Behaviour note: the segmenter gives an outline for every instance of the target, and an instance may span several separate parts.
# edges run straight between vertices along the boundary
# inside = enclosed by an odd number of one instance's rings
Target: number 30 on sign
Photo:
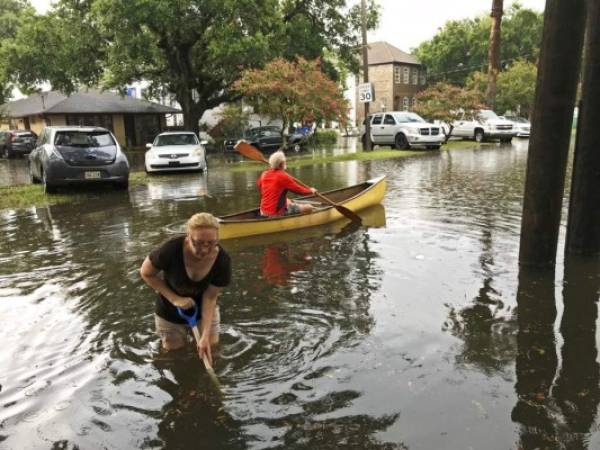
[[[371,83],[364,83],[358,85],[358,94],[359,102],[364,103],[368,103],[374,101],[374,95],[373,88]]]

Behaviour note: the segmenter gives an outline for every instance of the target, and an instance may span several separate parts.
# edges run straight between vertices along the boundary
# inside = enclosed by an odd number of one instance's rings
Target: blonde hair
[[[193,230],[199,228],[212,228],[218,230],[219,228],[219,222],[217,218],[209,213],[203,212],[201,213],[197,213],[192,216],[188,220],[186,224],[186,230],[188,233]]]
[[[271,168],[276,169],[282,169],[286,163],[286,159],[285,155],[283,151],[279,150],[270,155],[269,160],[269,164]]]

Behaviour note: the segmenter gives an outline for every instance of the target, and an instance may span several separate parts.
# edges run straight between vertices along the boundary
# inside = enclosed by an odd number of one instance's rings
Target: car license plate
[[[180,162],[178,161],[169,161],[169,164],[167,164],[171,167],[175,167],[180,165]]]
[[[101,177],[101,172],[99,171],[86,171],[84,175],[84,178],[87,179],[100,179]]]

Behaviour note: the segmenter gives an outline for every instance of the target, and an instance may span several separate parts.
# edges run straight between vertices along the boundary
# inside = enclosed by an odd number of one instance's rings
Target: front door
[[[371,135],[373,143],[379,144],[382,143],[382,133],[384,129],[383,124],[383,114],[375,114],[372,116],[371,127]]]

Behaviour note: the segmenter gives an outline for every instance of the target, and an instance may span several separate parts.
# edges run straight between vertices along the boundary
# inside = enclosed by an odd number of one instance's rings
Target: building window
[[[426,75],[425,70],[421,70],[420,77],[420,83],[421,85],[425,85],[426,83]]]
[[[399,66],[395,66],[394,69],[394,83],[396,84],[400,84],[402,80],[401,79],[401,69]]]
[[[108,114],[68,114],[66,117],[66,125],[85,126],[96,126],[106,128],[113,132],[113,126],[112,115]]]
[[[414,108],[417,104],[417,99],[418,98],[414,97],[412,99],[412,107]]]
[[[410,82],[410,70],[408,67],[404,67],[403,70],[403,83],[405,84],[409,84]]]
[[[407,111],[409,108],[409,97],[404,97],[403,102],[403,109]]]
[[[419,77],[418,69],[414,68],[412,72],[412,84],[414,85],[418,85],[418,75]]]

